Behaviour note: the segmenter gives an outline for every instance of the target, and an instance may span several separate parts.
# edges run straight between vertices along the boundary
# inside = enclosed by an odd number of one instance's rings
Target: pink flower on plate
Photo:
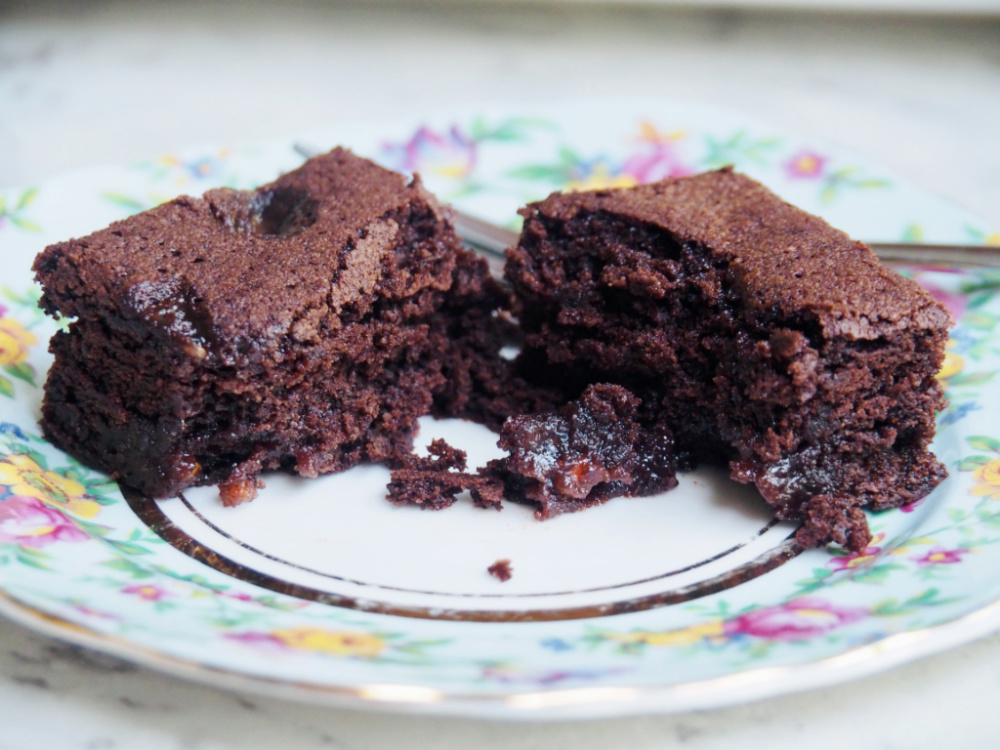
[[[122,593],[135,596],[146,601],[158,601],[168,596],[168,592],[164,589],[158,586],[151,584],[136,584],[122,588]]]
[[[730,635],[743,634],[771,640],[800,640],[819,636],[862,619],[868,615],[867,609],[837,607],[819,599],[806,597],[794,600],[783,605],[763,608],[746,613],[726,622],[726,632]]]
[[[641,148],[627,158],[621,168],[621,174],[633,177],[637,183],[642,184],[693,174],[694,170],[682,161],[676,150],[676,144],[687,136],[683,131],[663,132],[650,122],[644,120],[640,125],[640,130],[637,140],[641,144]]]
[[[253,602],[254,598],[250,595],[244,592],[238,592],[220,591],[222,592],[215,592],[224,597],[234,599],[243,602]]]
[[[683,164],[670,147],[666,145],[659,145],[646,152],[632,155],[625,162],[622,168],[622,173],[634,177],[637,183],[643,184],[662,180],[668,178],[680,177],[692,174],[694,170]]]
[[[787,176],[793,179],[817,179],[822,177],[828,158],[811,151],[801,151],[784,164]]]
[[[120,620],[122,619],[120,615],[95,609],[80,602],[72,604],[72,610],[89,617],[93,617],[110,620]]]
[[[924,496],[900,507],[899,510],[904,513],[912,513],[923,503],[927,496]]]
[[[878,545],[884,540],[886,535],[882,532],[873,537],[868,547],[861,552],[840,556],[833,557],[827,564],[837,570],[843,570],[852,569],[863,565],[875,558],[882,552],[882,547]]]
[[[0,543],[14,543],[36,548],[57,542],[80,542],[89,540],[89,536],[82,531],[60,511],[45,504],[37,498],[13,495],[0,502]]]
[[[258,632],[244,632],[240,633],[228,633],[224,635],[226,639],[251,646],[262,647],[269,650],[276,651],[283,651],[288,650],[288,645],[278,638],[268,633]]]
[[[945,306],[956,320],[960,319],[966,311],[968,303],[968,295],[951,291],[937,284],[925,271],[941,273],[953,273],[957,269],[941,269],[930,267],[923,267],[913,275],[913,279],[926,289],[935,299]]]
[[[432,173],[455,179],[467,178],[472,172],[477,162],[477,149],[476,142],[464,134],[458,126],[454,125],[444,134],[437,133],[423,126],[405,143],[384,143],[383,150],[393,167],[404,171]]]
[[[522,684],[542,686],[554,685],[567,681],[591,680],[627,671],[622,668],[600,668],[588,670],[533,670],[522,667],[501,664],[485,665],[482,670],[482,675],[484,679],[506,684]]]
[[[970,553],[972,550],[959,548],[950,550],[940,547],[935,547],[919,557],[912,558],[916,563],[922,567],[926,567],[945,564],[953,564],[962,562],[963,555]]]

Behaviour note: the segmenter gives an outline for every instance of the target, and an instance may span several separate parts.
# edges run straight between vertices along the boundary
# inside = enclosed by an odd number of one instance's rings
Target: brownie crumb
[[[427,447],[431,457],[410,456],[404,462],[404,466],[393,471],[387,488],[389,501],[397,505],[416,505],[423,509],[439,510],[451,506],[456,500],[459,493],[469,491],[476,507],[502,509],[503,483],[498,477],[466,472],[466,453],[449,445],[446,441],[437,438]]]
[[[265,486],[263,481],[255,477],[249,477],[223,482],[218,487],[221,503],[226,507],[233,507],[250,501],[256,498],[259,490]]]
[[[855,553],[861,553],[867,548],[872,539],[865,515],[854,499],[849,496],[839,494],[830,496],[821,495],[810,499],[800,507],[800,515],[803,521],[795,536],[797,542],[804,547],[820,546],[832,541]]]
[[[487,568],[488,573],[502,582],[505,582],[511,579],[512,575],[512,570],[511,561],[508,559],[499,559]]]
[[[641,400],[623,386],[605,384],[588,386],[578,401],[571,402],[558,412],[509,417],[502,428],[499,446],[509,452],[508,457],[490,462],[484,471],[503,480],[510,499],[537,505],[536,517],[543,520],[562,513],[576,511],[621,495],[636,496],[652,494],[677,486],[672,434],[663,424],[646,429],[635,419]]]
[[[503,481],[497,477],[481,473],[476,475],[466,475],[469,480],[477,480],[468,482],[467,486],[470,491],[474,505],[484,509],[502,510],[502,501],[505,495],[505,489]]]
[[[453,471],[464,471],[467,466],[467,453],[452,446],[442,439],[435,439],[427,447],[429,457],[422,457],[412,454],[405,459],[405,468],[410,469],[430,472]]]

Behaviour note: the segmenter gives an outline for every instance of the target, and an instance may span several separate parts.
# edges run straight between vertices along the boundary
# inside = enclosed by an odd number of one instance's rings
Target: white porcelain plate
[[[1000,271],[915,268],[906,270],[949,306],[959,320],[943,373],[952,405],[940,417],[936,449],[952,476],[920,504],[870,516],[876,540],[863,554],[797,549],[787,541],[794,527],[774,521],[755,492],[710,469],[682,475],[680,488],[657,497],[616,500],[581,513],[537,523],[528,508],[508,503],[500,514],[463,502],[439,513],[392,506],[384,499],[388,471],[373,465],[314,480],[272,474],[256,502],[225,510],[210,487],[159,503],[128,503],[114,484],[43,442],[36,423],[48,359],[45,343],[56,327],[39,312],[29,265],[49,242],[81,235],[175,195],[223,184],[251,188],[298,164],[294,142],[324,149],[341,143],[396,169],[421,172],[432,191],[471,213],[514,228],[517,207],[559,188],[631,184],[732,164],[861,239],[966,243],[1000,242],[979,220],[900,181],[872,162],[824,142],[786,134],[738,114],[699,105],[630,99],[565,103],[527,111],[497,107],[334,127],[273,141],[194,150],[122,168],[88,170],[3,195],[0,212],[0,611],[43,631],[205,682],[335,704],[506,718],[616,715],[714,706],[843,680],[970,639],[1000,626],[1000,428],[987,416],[999,407]],[[419,446],[440,435],[469,452],[473,467],[498,454],[494,435],[476,424],[422,419]],[[503,583],[486,572],[496,560],[510,559],[514,577]]]

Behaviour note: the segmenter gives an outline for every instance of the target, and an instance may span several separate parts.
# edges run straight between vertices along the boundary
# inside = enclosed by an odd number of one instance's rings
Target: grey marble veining
[[[54,641],[0,620],[0,750],[54,749],[89,750],[128,748],[175,750],[198,748],[262,750],[270,748],[372,750],[380,748],[518,750],[609,750],[683,747],[698,750],[811,747],[817,750],[839,750],[850,745],[876,749],[935,750],[942,747],[990,748],[998,733],[994,702],[1000,682],[1000,635],[867,679],[840,686],[725,709],[662,717],[643,717],[592,722],[520,724],[365,713],[294,704],[253,695],[230,693],[189,683],[80,648]]]
[[[17,1],[0,14],[0,186],[25,184],[76,166],[133,161],[183,146],[281,134],[305,127],[471,101],[533,102],[591,94],[654,94],[728,104],[790,129],[828,138],[863,151],[913,181],[988,217],[1000,215],[1000,152],[995,143],[1000,96],[1000,19],[761,13],[729,11],[663,11],[612,6],[600,10],[571,5],[509,9],[494,4],[395,6],[380,4],[182,2],[138,8],[123,2],[62,3]]]

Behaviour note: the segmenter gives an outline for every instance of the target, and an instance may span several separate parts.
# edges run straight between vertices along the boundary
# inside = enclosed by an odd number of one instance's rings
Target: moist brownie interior
[[[223,482],[223,500],[234,504],[255,495],[257,473],[280,467],[307,476],[343,470],[365,459],[399,465],[410,450],[414,420],[434,409],[442,415],[465,415],[471,392],[495,374],[500,328],[495,312],[505,298],[483,261],[461,247],[449,215],[421,185],[339,148],[254,191],[212,190],[200,198],[181,197],[88,236],[49,246],[33,265],[44,292],[41,303],[48,313],[76,319],[50,342],[55,361],[46,384],[42,426],[51,442],[148,497],[167,498],[193,485]]]
[[[645,496],[676,487],[674,443],[670,429],[659,423],[644,427],[635,419],[641,401],[624,387],[608,384],[596,384],[587,387],[578,400],[568,403],[557,412],[512,416],[504,423],[498,445],[510,455],[490,462],[484,473],[502,478],[510,499],[536,506],[535,516],[541,520],[566,512],[574,512],[619,496]]]
[[[702,459],[728,460],[734,480],[755,484],[779,518],[805,521],[797,537],[806,546],[834,541],[861,550],[871,538],[861,508],[884,509],[924,497],[947,473],[928,449],[936,411],[945,405],[937,378],[951,321],[949,313],[919,286],[882,265],[865,245],[785,202],[749,178],[727,169],[628,189],[554,195],[521,211],[526,223],[518,246],[508,252],[506,276],[516,295],[516,313],[524,333],[523,369],[544,374],[547,383],[564,383],[566,399],[573,398],[589,383],[620,383],[642,399],[645,421],[663,420],[674,432],[679,453],[688,465]]]

